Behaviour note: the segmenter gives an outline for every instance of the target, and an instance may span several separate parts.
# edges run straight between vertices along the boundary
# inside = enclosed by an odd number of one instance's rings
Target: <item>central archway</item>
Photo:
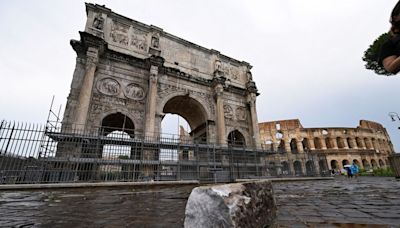
[[[189,133],[193,140],[200,142],[207,142],[207,133],[208,129],[207,122],[207,115],[206,111],[201,103],[188,95],[179,95],[169,99],[165,104],[163,108],[163,113],[167,114],[169,113],[178,115],[185,119],[189,125],[191,130]]]

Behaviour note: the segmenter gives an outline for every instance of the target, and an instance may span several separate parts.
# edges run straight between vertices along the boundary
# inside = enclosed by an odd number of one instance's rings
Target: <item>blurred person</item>
[[[379,62],[387,71],[391,73],[396,74],[400,71],[400,2],[399,0],[392,11],[390,19],[391,27],[389,31],[390,38],[382,44],[379,55]]]

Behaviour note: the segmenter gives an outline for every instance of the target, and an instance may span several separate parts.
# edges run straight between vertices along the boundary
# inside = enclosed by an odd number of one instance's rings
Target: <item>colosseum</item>
[[[342,169],[344,165],[354,162],[362,169],[368,169],[389,166],[388,156],[394,153],[394,149],[389,136],[385,128],[380,124],[372,121],[360,120],[359,126],[355,128],[340,127],[320,128],[304,128],[298,119],[291,119],[259,123],[261,141],[265,143],[265,148],[274,150],[278,152],[274,160],[282,163],[280,165],[282,174],[292,174],[299,175],[322,172],[322,170],[338,170]]]

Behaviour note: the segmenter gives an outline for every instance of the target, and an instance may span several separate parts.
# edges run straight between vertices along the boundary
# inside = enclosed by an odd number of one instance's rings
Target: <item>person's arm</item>
[[[399,72],[400,70],[400,56],[391,55],[393,56],[389,56],[383,59],[382,63],[384,67],[387,71],[395,74]]]

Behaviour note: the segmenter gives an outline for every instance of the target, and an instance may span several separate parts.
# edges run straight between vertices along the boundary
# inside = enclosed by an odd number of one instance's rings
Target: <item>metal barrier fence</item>
[[[277,153],[271,150],[260,150],[245,147],[239,143],[221,147],[211,144],[205,144],[202,140],[198,141],[183,136],[155,137],[145,137],[127,129],[111,129],[99,128],[89,133],[85,133],[47,125],[27,124],[2,121],[0,125],[0,184],[36,183],[89,182],[116,181],[153,181],[176,180],[198,180],[202,182],[231,182],[237,179],[253,179],[269,177],[292,176],[311,176],[324,175],[327,171],[326,158],[320,155],[308,153],[302,154]]]

